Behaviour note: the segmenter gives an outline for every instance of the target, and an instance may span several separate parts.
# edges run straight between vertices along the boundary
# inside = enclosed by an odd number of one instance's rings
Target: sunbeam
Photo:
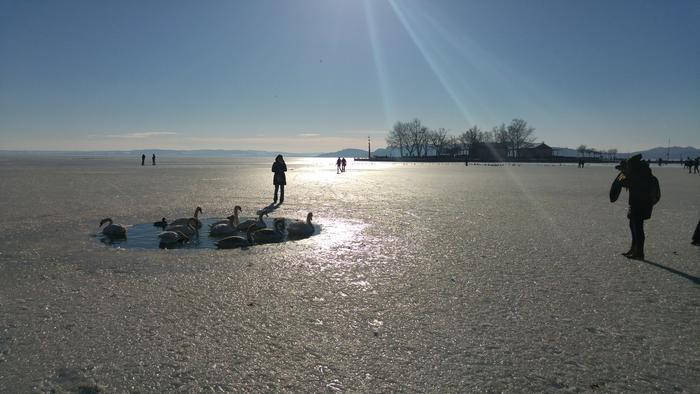
[[[380,41],[376,27],[376,21],[372,5],[370,0],[364,0],[363,2],[367,27],[375,66],[383,105],[383,111],[387,128],[398,118],[390,88],[388,83],[388,79]]]
[[[428,46],[417,33],[409,20],[409,16],[400,8],[394,0],[388,1],[396,15],[416,46],[419,50],[443,88],[450,97],[457,108],[465,120],[469,124],[473,123],[474,116],[469,112],[460,99],[458,94],[452,86],[445,72],[434,57],[435,55],[431,54]]]
[[[486,50],[473,39],[463,34],[456,40],[456,35],[450,32],[447,28],[428,13],[420,13],[425,22],[445,42],[450,46],[450,54],[464,60],[483,78],[495,84],[494,88],[499,89],[513,97],[511,101],[534,105],[536,110],[541,113],[546,113],[553,110],[547,97],[553,97],[552,93],[545,92],[520,74],[518,70],[508,66],[491,52]],[[481,102],[474,103],[490,113],[486,120],[490,123],[498,123],[498,117],[493,115],[489,108]],[[456,77],[464,85],[469,87],[469,83],[461,77],[461,73],[456,73]],[[470,89],[473,93],[475,89]]]
[[[395,0],[389,0],[390,5],[407,32],[436,77],[464,118],[468,125],[473,123],[475,118],[460,98],[460,92],[454,87],[455,83],[465,89],[472,90],[466,80],[462,77],[460,73],[454,70],[446,56],[441,55],[436,45],[429,45],[414,26],[420,26],[427,25],[432,29],[438,32],[441,38],[451,46],[459,51],[462,58],[466,59],[473,68],[481,73],[497,74],[490,76],[490,80],[504,81],[504,88],[510,90],[516,90],[514,80],[504,71],[494,73],[482,62],[477,59],[486,53],[475,45],[462,46],[458,44],[450,34],[433,19],[421,13],[422,19],[417,21],[418,16],[414,15],[420,13],[407,11],[401,8]],[[510,166],[505,165],[506,174],[518,188],[528,203],[556,229],[560,228],[551,213],[546,210],[528,190]],[[554,235],[563,242],[570,241],[562,232],[557,230]],[[479,102],[475,103],[481,111],[490,112]],[[504,70],[500,66],[497,70]],[[485,57],[489,60],[494,57]],[[475,57],[474,53],[480,55]],[[470,52],[472,48],[475,52]]]

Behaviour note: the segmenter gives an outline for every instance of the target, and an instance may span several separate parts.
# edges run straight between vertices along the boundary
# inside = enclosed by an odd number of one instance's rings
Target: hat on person
[[[641,168],[644,164],[645,166],[646,162],[642,160],[642,154],[637,154],[627,159],[627,164],[629,169],[637,168]]]

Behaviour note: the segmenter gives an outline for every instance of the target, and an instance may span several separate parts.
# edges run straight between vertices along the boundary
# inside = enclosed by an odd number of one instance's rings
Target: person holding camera
[[[632,244],[630,250],[622,254],[626,257],[639,260],[644,260],[644,246],[645,242],[644,221],[651,217],[653,207],[660,199],[660,188],[657,178],[652,174],[651,169],[646,161],[641,160],[642,155],[636,155],[622,162],[616,167],[620,172],[613,182],[610,192],[611,203],[616,201],[623,187],[628,190],[629,198],[628,218],[632,239]]]

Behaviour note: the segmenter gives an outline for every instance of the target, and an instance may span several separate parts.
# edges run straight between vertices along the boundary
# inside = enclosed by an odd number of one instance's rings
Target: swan
[[[251,225],[246,232],[246,236],[230,236],[222,239],[215,243],[216,247],[220,249],[230,249],[246,247],[253,245],[252,233],[254,230]]]
[[[196,234],[198,230],[196,226],[198,220],[194,218],[189,218],[186,225],[178,225],[172,224],[165,228],[165,231],[170,231],[181,232],[187,236],[190,237]]]
[[[272,243],[279,243],[284,239],[285,219],[281,218],[276,218],[274,221],[274,229],[265,228],[257,230],[252,233],[253,242],[259,244]]]
[[[199,213],[203,213],[202,208],[198,206],[195,210],[193,218],[196,220],[196,228],[199,229],[202,225],[200,220],[199,222],[198,215]],[[176,225],[184,225],[188,224],[190,219],[193,219],[191,218],[179,218],[170,223],[171,226]]]
[[[184,243],[189,241],[189,237],[183,233],[179,231],[163,231],[158,236],[160,241],[160,245],[173,245],[179,243]]]
[[[239,220],[238,213],[242,211],[241,207],[237,205],[237,206],[234,207],[233,222],[236,227],[239,225]],[[232,216],[228,216],[226,220],[220,220],[213,223],[209,225],[210,228],[214,228],[216,226],[220,224],[229,224],[231,220],[232,219],[228,219]]]
[[[227,236],[235,234],[239,231],[235,223],[238,221],[237,215],[233,215],[228,217],[226,222],[218,224],[210,228],[210,236]]]
[[[126,237],[127,232],[126,228],[122,225],[118,224],[113,224],[113,220],[110,218],[105,218],[100,221],[100,228],[103,224],[108,222],[109,224],[102,229],[102,234],[108,237],[113,238],[122,238]]]
[[[165,217],[164,216],[161,220],[153,223],[153,226],[157,227],[161,227],[163,228],[167,227],[168,224]]]
[[[268,215],[263,211],[262,210],[259,214],[258,219],[257,221],[252,219],[247,220],[243,222],[238,225],[238,229],[242,231],[247,230],[248,228],[252,226],[256,229],[260,229],[268,227],[266,225],[266,224],[263,219],[263,215]]]
[[[314,213],[308,212],[306,221],[298,220],[291,221],[287,226],[287,233],[290,238],[305,238],[310,236],[314,234],[315,229],[311,221]]]

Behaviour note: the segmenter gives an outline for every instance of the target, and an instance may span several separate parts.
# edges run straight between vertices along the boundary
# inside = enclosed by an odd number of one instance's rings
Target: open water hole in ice
[[[119,239],[112,239],[100,233],[94,235],[103,243],[121,249],[162,249],[166,248],[160,244],[158,235],[164,230],[151,223],[143,223],[141,224],[127,225],[127,237]],[[187,243],[168,245],[167,249],[217,249],[216,242],[228,236],[209,236],[209,225],[226,218],[205,218],[200,219],[202,226],[199,230],[197,235],[191,238]],[[266,224],[267,228],[273,228],[273,218],[263,218]],[[321,225],[314,224],[314,230],[313,237],[321,233]],[[289,239],[285,230],[285,236],[281,243],[297,240],[299,239]],[[245,232],[240,231],[233,235],[245,236]],[[241,217],[241,221],[258,218]]]

